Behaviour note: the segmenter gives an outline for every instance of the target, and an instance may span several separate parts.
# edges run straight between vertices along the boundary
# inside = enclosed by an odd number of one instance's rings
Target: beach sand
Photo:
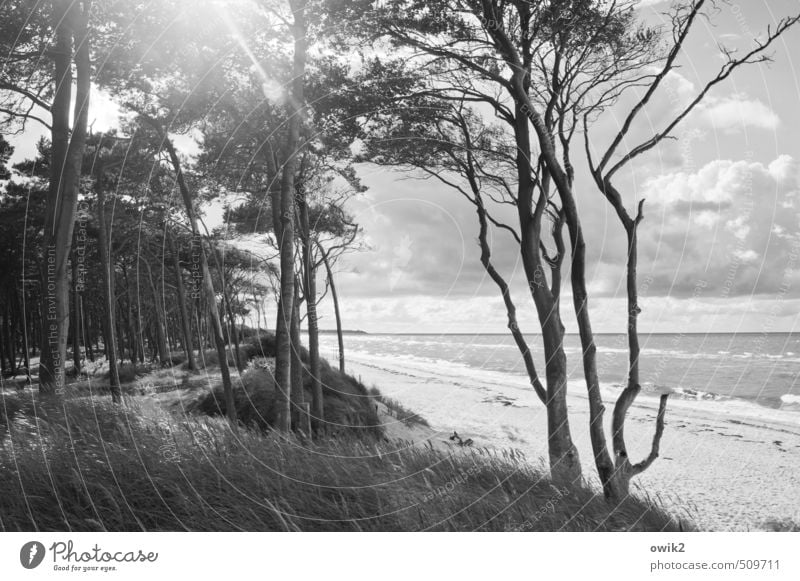
[[[701,530],[722,531],[767,530],[769,521],[800,520],[800,412],[776,411],[733,399],[725,402],[683,399],[670,397],[660,456],[648,471],[634,480],[633,492],[657,497],[675,514],[690,517]],[[476,446],[520,449],[532,463],[540,464],[546,456],[546,425],[544,408],[523,377],[463,367],[445,366],[433,369],[428,365],[417,365],[413,359],[400,357],[389,359],[358,353],[348,355],[347,370],[369,386],[373,385],[426,419],[432,427],[410,430],[385,413],[381,414],[391,437],[414,441],[415,445],[447,446],[454,430],[463,438],[472,438]],[[641,461],[650,450],[658,401],[655,397],[642,395],[629,411],[626,434],[631,461]],[[584,475],[599,488],[593,463],[588,430],[588,404],[583,383],[570,383],[570,426],[584,466]],[[617,389],[604,387],[607,429]]]

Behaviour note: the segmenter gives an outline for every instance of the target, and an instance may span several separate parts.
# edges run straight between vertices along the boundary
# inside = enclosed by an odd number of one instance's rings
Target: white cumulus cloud
[[[776,130],[780,123],[778,115],[763,102],[738,94],[723,98],[712,101],[705,109],[704,114],[706,119],[715,130],[726,132],[739,132],[746,128],[756,128],[770,130]]]

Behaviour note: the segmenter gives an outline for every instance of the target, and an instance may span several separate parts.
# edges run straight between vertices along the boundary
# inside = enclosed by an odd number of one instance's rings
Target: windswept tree
[[[416,79],[416,88],[398,99],[396,108],[368,113],[370,131],[365,158],[388,165],[403,165],[437,178],[461,192],[477,208],[481,262],[503,296],[512,333],[524,359],[534,389],[547,406],[550,462],[553,474],[573,481],[582,475],[578,454],[572,441],[566,403],[567,373],[560,305],[562,266],[568,260],[573,304],[582,343],[582,361],[590,407],[590,429],[594,460],[607,497],[620,498],[627,494],[630,478],[647,468],[658,455],[667,396],[661,398],[651,452],[640,464],[630,463],[622,436],[626,412],[639,390],[636,285],[635,230],[641,220],[641,204],[634,219],[615,200],[607,178],[626,163],[658,144],[689,111],[685,112],[653,138],[609,164],[634,119],[672,67],[683,42],[705,3],[699,0],[673,7],[673,37],[640,22],[635,3],[573,0],[540,3],[495,1],[423,2],[411,1],[390,3],[338,2],[345,16],[359,14],[369,36],[392,47],[406,62],[394,78]],[[614,458],[607,446],[586,278],[586,243],[576,198],[576,164],[573,153],[573,136],[587,132],[599,114],[622,102],[620,95],[644,87],[644,94],[600,163],[591,169],[593,179],[614,205],[629,235],[628,285],[629,383],[618,400],[612,424]],[[541,327],[546,381],[540,381],[524,336],[519,331],[509,285],[493,265],[486,233],[490,227],[510,235],[519,247],[522,264]],[[763,51],[796,21],[792,17],[778,24],[747,56],[724,52],[727,62],[691,108],[738,65],[761,60]],[[516,211],[516,224],[509,224],[490,211],[488,201],[510,204]],[[387,89],[392,82],[372,75],[369,82]],[[568,231],[569,249],[562,239],[563,227]],[[588,136],[585,149],[592,154]]]

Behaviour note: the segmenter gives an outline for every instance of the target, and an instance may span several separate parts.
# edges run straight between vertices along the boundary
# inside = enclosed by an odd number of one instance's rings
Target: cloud
[[[652,211],[640,231],[640,276],[648,281],[649,294],[683,297],[691,296],[700,285],[705,295],[720,298],[751,295],[800,296],[800,237],[797,226],[800,220],[799,166],[796,160],[785,154],[768,164],[746,160],[714,160],[693,173],[675,172],[654,177],[644,184],[644,194]]]
[[[703,109],[704,119],[716,130],[731,133],[739,132],[748,127],[775,131],[780,126],[780,120],[777,114],[769,107],[759,100],[751,99],[741,94],[735,94],[728,97],[712,100]]]
[[[668,3],[668,0],[639,0],[638,5],[637,3],[637,8],[645,8],[659,5]]]

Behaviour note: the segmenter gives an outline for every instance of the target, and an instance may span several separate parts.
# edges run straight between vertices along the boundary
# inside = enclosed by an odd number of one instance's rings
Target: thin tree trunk
[[[208,264],[206,249],[201,238],[189,188],[185,181],[179,158],[173,144],[160,125],[155,121],[154,126],[161,134],[162,140],[169,154],[192,230],[193,235],[200,244],[200,261],[203,280],[203,286],[206,297],[209,322],[216,346],[226,402],[227,417],[233,426],[237,420],[237,415],[226,351],[219,314],[216,302],[216,295]]]
[[[24,304],[20,299],[20,295],[15,285],[14,290],[14,294],[17,310],[21,317],[21,347],[25,369],[26,379],[27,383],[31,384],[30,359],[30,352],[28,335],[29,331],[26,311],[27,301]],[[22,286],[22,293],[24,298],[25,289],[23,281]]]
[[[311,412],[312,428],[316,434],[324,428],[324,404],[320,371],[319,338],[316,298],[316,268],[312,251],[312,240],[310,228],[307,203],[304,188],[299,187],[297,197],[297,204],[300,218],[301,236],[303,243],[302,255],[305,286],[305,298],[307,314],[307,327],[309,346],[309,368],[312,399]]]
[[[516,307],[510,295],[510,287],[491,262],[491,250],[487,239],[488,227],[487,214],[481,193],[480,186],[475,178],[471,155],[471,141],[466,126],[464,126],[465,134],[467,141],[467,153],[469,157],[468,170],[468,180],[473,193],[479,222],[479,246],[481,250],[480,260],[486,271],[500,290],[506,308],[508,327],[522,356],[531,385],[541,401],[547,406],[547,395],[536,370],[531,352],[522,332],[519,327],[516,315]],[[556,279],[557,273],[554,273],[554,282]]]
[[[571,276],[574,308],[578,324],[582,347],[584,376],[587,388],[590,411],[590,436],[596,468],[607,497],[617,497],[619,492],[615,490],[614,473],[614,463],[609,453],[605,435],[604,420],[605,407],[602,400],[596,363],[596,348],[588,310],[588,296],[585,279],[585,241],[571,191],[561,193],[561,197],[572,247]]]
[[[7,369],[6,358],[7,360],[6,351],[6,339],[4,329],[5,331],[5,312],[2,315],[3,318],[2,325],[0,325],[0,373],[4,378],[6,375]]]
[[[659,455],[660,442],[663,432],[668,394],[661,395],[656,421],[656,429],[649,456],[643,461],[634,465],[630,461],[624,437],[624,428],[627,412],[641,391],[639,368],[640,347],[638,336],[638,317],[641,311],[638,302],[637,269],[638,255],[637,246],[638,226],[643,218],[642,208],[644,200],[640,200],[636,217],[623,222],[627,233],[628,253],[626,275],[628,323],[629,369],[627,385],[615,404],[612,420],[612,442],[615,458],[615,498],[622,498],[629,494],[630,480],[647,469]]]
[[[328,281],[331,289],[332,300],[333,299],[337,333],[338,347],[338,357],[339,371],[345,374],[345,358],[342,323],[337,290],[327,252],[318,242],[318,246],[326,269]]]
[[[10,300],[5,306],[5,311],[3,321],[5,336],[6,357],[8,358],[11,375],[16,375],[16,370],[17,372],[14,342],[14,334],[12,330],[11,317],[10,313],[11,311]]]
[[[170,363],[165,334],[166,319],[162,304],[154,281],[151,268],[147,260],[142,257],[142,261],[147,269],[149,285],[155,309],[155,316],[153,320],[158,358],[161,366],[166,366]]]
[[[212,257],[214,258],[215,264],[219,273],[223,300],[223,306],[228,317],[229,322],[229,326],[226,326],[228,331],[228,343],[234,343],[235,362],[237,369],[240,374],[244,371],[240,350],[239,338],[236,332],[236,325],[230,300],[226,287],[226,283],[224,278],[223,261],[219,250],[212,247]]]
[[[186,300],[186,294],[180,264],[180,259],[173,235],[167,230],[167,236],[173,258],[173,265],[175,270],[176,284],[178,296],[179,310],[184,349],[187,359],[187,366],[190,371],[197,371],[197,365],[195,360],[190,321],[187,309]]]
[[[108,239],[105,211],[105,193],[102,181],[103,177],[102,162],[98,162],[97,195],[97,208],[100,264],[102,276],[103,294],[103,307],[104,313],[103,322],[106,354],[109,366],[110,389],[113,403],[121,403],[121,390],[118,363],[117,347],[115,333],[115,299],[114,294],[111,249]]]
[[[300,351],[301,347],[299,285],[295,283],[295,294],[290,333],[292,349],[291,358],[291,395],[292,417],[292,427],[296,431],[304,428],[308,423],[305,417],[305,401],[303,381],[303,366]]]
[[[80,338],[80,330],[81,322],[80,309],[81,299],[79,290],[77,257],[73,253],[72,270],[73,302],[72,337],[73,365],[76,378],[80,375],[81,365]]]

